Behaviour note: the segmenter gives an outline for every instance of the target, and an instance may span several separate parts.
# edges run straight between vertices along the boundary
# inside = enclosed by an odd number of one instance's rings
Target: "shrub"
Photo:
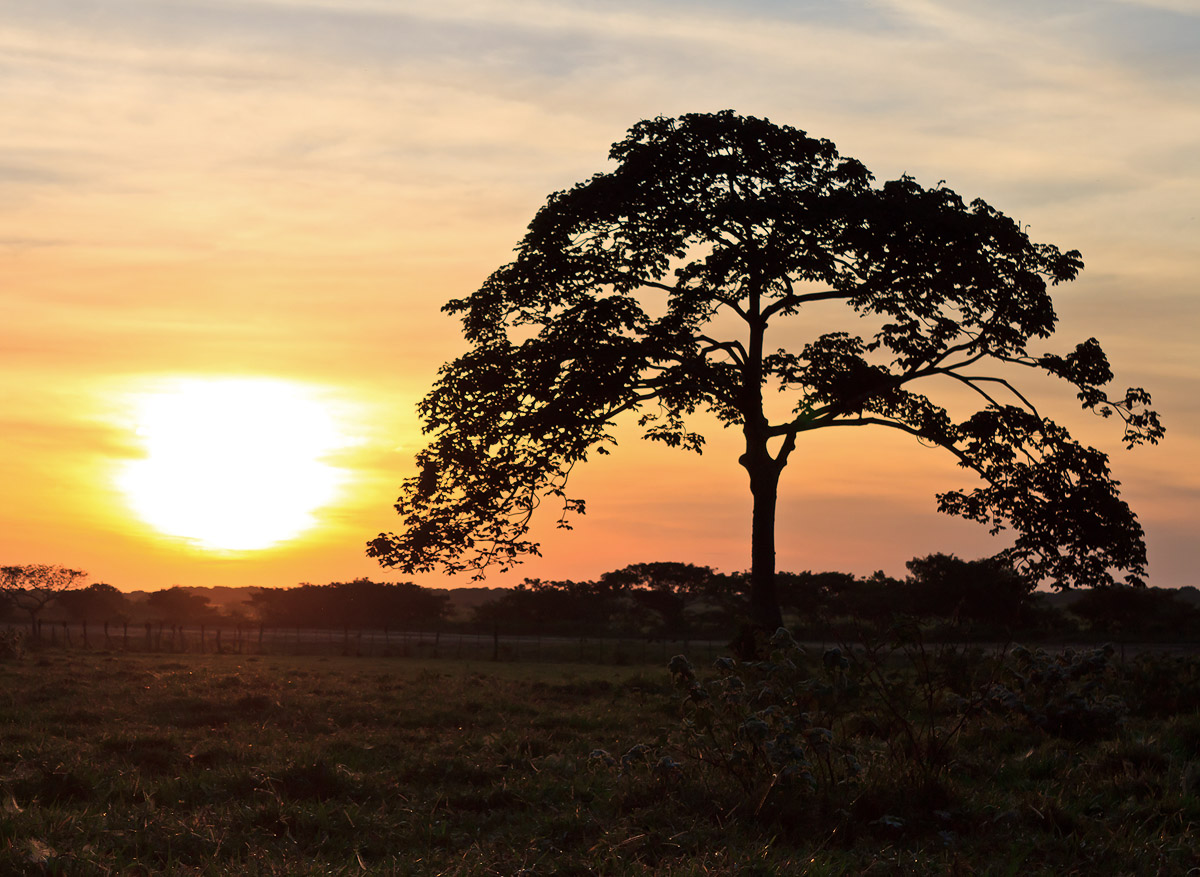
[[[0,631],[0,660],[9,660],[20,659],[24,655],[26,647],[26,637],[24,631],[12,628]]]
[[[681,729],[670,738],[679,755],[687,761],[732,779],[759,809],[775,786],[800,791],[829,790],[852,779],[860,770],[856,756],[837,741],[829,721],[834,704],[850,695],[849,661],[836,649],[825,653],[820,677],[805,673],[805,652],[783,628],[771,638],[769,660],[737,662],[730,657],[716,660],[717,678],[702,683],[686,656],[675,656],[669,666],[676,685],[683,694]]]
[[[1125,701],[1112,692],[1118,674],[1113,662],[1114,648],[1110,643],[1094,649],[1078,651],[1069,648],[1053,655],[1040,648],[1034,652],[1017,645],[1010,652],[1005,666],[1012,686],[993,684],[988,691],[988,707],[994,712],[1008,716],[1019,716],[1033,726],[1053,735],[1075,740],[1095,739],[1111,732],[1119,726],[1128,711]]]

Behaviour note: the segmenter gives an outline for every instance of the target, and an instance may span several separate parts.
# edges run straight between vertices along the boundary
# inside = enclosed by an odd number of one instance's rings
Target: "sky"
[[[546,196],[612,167],[606,152],[639,119],[732,109],[827,137],[885,181],[905,173],[986,201],[1021,222],[1034,239],[1081,250],[1086,266],[1079,280],[1054,290],[1061,329],[1046,349],[1064,352],[1091,335],[1101,339],[1121,385],[1147,387],[1168,431],[1161,446],[1124,451],[1117,425],[1080,414],[1070,392],[1045,389],[1053,412],[1084,440],[1109,452],[1124,495],[1146,528],[1151,585],[1198,585],[1200,493],[1200,4],[1192,0],[800,0],[582,2],[449,0],[0,0],[0,526],[0,563],[62,563],[126,590],[219,585],[288,586],[368,577],[436,586],[471,586],[467,577],[401,577],[364,557],[365,541],[400,524],[391,506],[423,442],[415,406],[443,364],[465,350],[457,321],[439,311],[504,264]],[[948,455],[894,436],[832,430],[803,439],[780,483],[778,568],[903,575],[905,560],[940,551],[974,559],[1005,547],[978,525],[936,514],[934,493],[973,485]],[[680,559],[731,572],[748,567],[750,500],[735,433],[712,428],[703,458],[648,443],[623,427],[614,454],[578,468],[571,485],[589,511],[568,534],[541,523],[542,557],[479,583],[499,587],[530,577],[588,579],[633,562]]]

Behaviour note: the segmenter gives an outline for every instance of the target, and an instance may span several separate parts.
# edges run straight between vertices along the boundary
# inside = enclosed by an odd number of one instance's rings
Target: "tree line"
[[[924,619],[932,630],[954,637],[1002,639],[1012,636],[1052,638],[1094,634],[1192,642],[1200,633],[1200,591],[1191,587],[1174,590],[1116,584],[1054,595],[1034,590],[1027,579],[1001,557],[967,561],[952,555],[937,553],[908,561],[906,577],[896,578],[878,571],[866,577],[840,572],[777,572],[776,585],[786,625],[801,638],[852,637],[904,617]],[[475,619],[512,633],[578,635],[636,635],[672,640],[729,638],[751,615],[752,584],[749,571],[727,574],[687,563],[648,563],[629,566],[588,582],[527,580],[476,609]]]
[[[210,597],[197,590],[176,586],[149,592],[139,601],[108,583],[96,582],[81,588],[78,583],[87,573],[51,566],[3,567],[0,573],[0,618],[25,620],[36,629],[39,622],[50,621],[120,625],[150,623],[174,626],[222,625],[254,623],[275,627],[419,628],[438,624],[448,617],[450,597],[446,591],[420,587],[411,583],[383,583],[362,579],[318,585],[303,583],[291,589],[254,589],[244,604],[230,612],[212,604]]]
[[[493,590],[485,601],[468,609],[456,603],[453,591],[365,579],[273,589],[255,589],[234,609],[216,607],[205,593],[177,586],[154,591],[138,601],[106,582],[79,586],[86,573],[57,567],[4,567],[0,586],[0,618],[37,625],[43,621],[101,625],[230,626],[241,623],[276,628],[459,630],[522,636],[637,637],[662,640],[731,639],[750,615],[749,573],[726,573],[682,561],[631,564],[588,581],[527,579],[513,588]],[[1194,588],[1171,590],[1114,585],[1053,596],[1033,590],[1027,580],[1001,558],[965,561],[953,555],[934,554],[908,561],[906,577],[806,571],[777,573],[777,584],[787,623],[798,636],[814,638],[844,637],[906,617],[922,618],[948,635],[983,638],[1072,636],[1083,633],[1189,641],[1200,633],[1200,593]]]

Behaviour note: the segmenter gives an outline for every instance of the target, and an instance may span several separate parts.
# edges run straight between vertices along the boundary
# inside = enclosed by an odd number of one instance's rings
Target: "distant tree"
[[[711,593],[711,583],[718,575],[710,568],[679,562],[650,562],[630,565],[602,575],[599,584],[616,592],[628,594],[636,604],[654,613],[659,619],[659,634],[665,637],[682,638],[691,634],[685,610]]]
[[[397,627],[420,627],[433,625],[445,618],[449,610],[450,595],[443,590],[424,588],[412,583],[379,583],[366,578],[360,578],[348,583],[333,583],[329,585],[330,597],[350,627],[362,628]]]
[[[476,623],[497,627],[507,633],[526,634],[597,635],[605,632],[618,609],[611,590],[591,582],[549,581],[528,578],[515,587],[498,591],[494,599],[476,608],[472,614]]]
[[[838,574],[825,574],[828,585],[828,615],[877,622],[888,622],[902,610],[901,582],[878,570],[866,577],[843,576]]]
[[[116,621],[128,616],[129,602],[125,594],[112,585],[105,583],[93,583],[85,588],[67,592],[60,595],[58,602],[61,609],[70,619],[79,622],[96,621],[101,623]]]
[[[87,575],[85,571],[70,569],[57,565],[32,564],[34,565],[0,567],[0,591],[6,595],[12,606],[27,613],[32,629],[36,632],[38,619],[43,610],[62,595],[79,585]]]
[[[1028,606],[1034,584],[1001,558],[987,558],[968,562],[955,556],[940,553],[910,560],[906,565],[910,573],[903,586],[906,611],[916,614],[992,623],[1011,627],[1017,625]]]
[[[648,439],[700,452],[705,440],[687,421],[700,408],[741,431],[752,499],[750,613],[757,625],[773,628],[782,621],[775,581],[775,514],[779,477],[802,435],[823,428],[884,426],[945,449],[982,480],[982,486],[939,494],[939,510],[1016,532],[1004,557],[1032,580],[1049,579],[1055,586],[1108,584],[1118,569],[1138,583],[1146,565],[1142,529],[1118,493],[1104,453],[1078,443],[1011,381],[1022,368],[1072,384],[1085,409],[1123,420],[1126,445],[1157,441],[1163,433],[1146,392],[1136,387],[1113,397],[1105,389],[1113,377],[1100,343],[1090,338],[1065,355],[1030,352],[1030,341],[1051,336],[1057,320],[1047,286],[1074,279],[1083,265],[1079,253],[1033,242],[1019,224],[978,199],[969,204],[942,184],[926,189],[907,175],[876,188],[866,167],[800,130],[726,112],[641,121],[610,152],[618,167],[553,196],[534,218],[513,262],[498,269],[473,295],[447,303],[445,311],[460,315],[471,350],[444,367],[419,409],[430,441],[396,503],[404,530],[372,539],[367,554],[403,571],[479,571],[494,562],[505,568],[539,548],[527,535],[532,513],[547,496],[561,502],[560,527],[585,504],[567,494],[568,475],[591,452],[608,453],[615,418],[633,413]],[[844,324],[789,350],[769,348],[768,329],[833,301],[846,306]],[[965,388],[983,407],[957,423],[946,408],[916,390],[937,386]],[[786,391],[786,405],[768,403],[768,391]]]
[[[425,588],[409,583],[381,583],[361,578],[350,582],[316,585],[305,583],[295,588],[277,589],[264,589],[252,595],[250,602],[260,620],[270,625],[320,628],[337,627],[370,628],[431,626],[443,620],[448,615],[450,598],[445,591]]]
[[[330,616],[331,606],[327,596],[327,586],[304,583],[292,588],[265,588],[253,594],[250,599],[251,607],[260,621],[265,624],[284,627],[312,627],[317,628],[335,626],[341,620]]]
[[[780,600],[782,606],[795,611],[803,617],[810,617],[828,612],[837,596],[854,588],[858,582],[853,574],[838,572],[826,572],[814,573],[808,570],[800,573],[782,572],[776,574],[776,582]]]
[[[1141,589],[1116,585],[1094,589],[1082,594],[1070,606],[1071,613],[1087,621],[1093,629],[1111,635],[1145,635],[1159,637],[1166,635],[1191,641],[1200,636],[1200,609],[1186,601],[1175,591],[1157,588]]]
[[[156,621],[172,626],[203,623],[215,618],[216,613],[208,597],[179,586],[151,592],[147,595],[146,606],[147,610]]]

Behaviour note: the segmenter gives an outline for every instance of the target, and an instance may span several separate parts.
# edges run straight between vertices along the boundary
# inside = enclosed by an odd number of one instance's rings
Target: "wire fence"
[[[638,637],[540,635],[456,630],[420,630],[284,627],[250,624],[222,625],[171,625],[155,623],[96,624],[43,621],[35,625],[7,624],[10,631],[22,631],[30,644],[39,648],[78,649],[173,654],[330,655],[374,657],[400,657],[473,661],[572,663],[662,666],[675,654],[687,654],[694,660],[712,660],[730,650],[727,641],[698,639],[681,640]]]
[[[685,654],[694,662],[711,662],[719,656],[731,654],[731,643],[722,639],[672,639],[627,636],[511,634],[495,628],[490,633],[458,628],[431,630],[283,627],[252,623],[201,625],[169,625],[152,621],[105,625],[47,620],[34,625],[0,621],[0,632],[15,633],[33,648],[76,649],[116,652],[171,654],[304,655],[416,658],[482,662],[565,663],[662,666],[675,654]],[[1200,643],[1127,641],[1115,640],[1120,662],[1144,652],[1200,655]],[[1094,648],[1101,640],[1078,641],[1066,640],[1028,643],[1055,652],[1070,648]],[[1006,651],[1013,642],[940,642],[929,645]],[[811,654],[820,655],[829,645],[846,646],[844,639],[834,635],[822,640],[806,639],[803,644]]]

